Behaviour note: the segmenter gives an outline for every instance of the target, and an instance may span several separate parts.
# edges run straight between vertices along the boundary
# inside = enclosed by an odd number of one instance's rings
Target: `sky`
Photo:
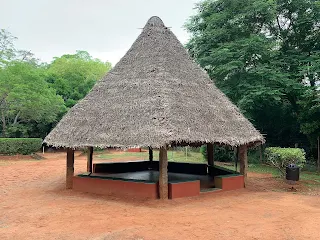
[[[188,39],[188,33],[184,30],[183,25],[191,15],[195,14],[195,4],[201,0],[27,0],[0,0],[0,27],[7,30],[18,39],[15,43],[16,48],[31,51],[38,58],[42,61],[51,62],[53,58],[65,54],[71,54],[78,50],[84,50],[89,52],[93,57],[98,58],[104,61],[110,61],[114,66],[127,51],[141,32],[141,30],[151,16],[159,16],[167,27],[169,27],[182,43],[186,43]]]

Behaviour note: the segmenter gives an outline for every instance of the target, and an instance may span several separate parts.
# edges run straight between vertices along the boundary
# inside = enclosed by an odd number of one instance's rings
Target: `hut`
[[[239,148],[240,169],[240,175],[246,179],[247,164],[247,148],[264,142],[264,138],[240,112],[238,108],[216,87],[205,71],[196,64],[170,29],[165,26],[159,17],[154,16],[149,19],[141,33],[123,58],[99,81],[95,85],[85,98],[80,101],[66,113],[62,119],[43,141],[49,145],[56,147],[62,147],[67,149],[67,161],[66,186],[70,189],[75,184],[74,169],[74,149],[81,148],[88,148],[88,172],[93,174],[86,174],[96,181],[103,179],[98,176],[99,171],[105,167],[101,166],[92,167],[92,155],[93,147],[117,147],[121,148],[150,147],[150,160],[152,160],[152,149],[159,149],[159,163],[154,161],[152,166],[158,171],[156,185],[152,191],[163,200],[175,194],[169,191],[175,187],[168,184],[168,169],[167,150],[168,146],[185,145],[199,146],[207,143],[208,155],[208,163],[206,167],[213,166],[213,145],[227,145]],[[129,170],[127,164],[116,167],[116,173],[122,173]],[[180,165],[181,168],[193,171],[199,166],[187,167]],[[181,173],[178,166],[171,167],[169,163],[169,168]],[[150,170],[150,164],[141,163],[145,169]],[[106,189],[101,187],[95,190],[102,193]],[[176,195],[181,195],[187,188],[180,190]],[[210,168],[205,168],[204,172],[210,174]],[[131,191],[134,187],[127,185],[126,189]],[[121,178],[115,177],[113,183]],[[81,181],[81,186],[87,185]],[[104,180],[111,179],[105,176]],[[221,171],[216,169],[211,172]],[[127,178],[126,185],[130,182]],[[115,187],[119,190],[120,185]],[[82,176],[82,181],[86,178]]]

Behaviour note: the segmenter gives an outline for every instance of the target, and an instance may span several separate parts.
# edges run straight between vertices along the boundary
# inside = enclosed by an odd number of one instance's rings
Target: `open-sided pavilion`
[[[84,99],[78,102],[62,119],[44,140],[48,145],[67,148],[67,160],[66,187],[80,190],[98,193],[118,192],[141,195],[148,197],[165,199],[170,198],[195,195],[202,188],[220,188],[224,190],[236,189],[244,186],[247,173],[247,148],[258,145],[264,142],[264,138],[242,114],[239,110],[214,84],[205,71],[198,66],[190,57],[185,49],[169,28],[165,26],[159,17],[151,17],[143,29],[140,35],[126,54],[106,76],[97,83]],[[106,148],[110,147],[123,148],[138,147],[149,147],[150,161],[96,164],[92,164],[93,147]],[[194,146],[199,146],[207,144],[208,158],[208,164],[168,163],[167,152],[168,147],[189,145]],[[213,151],[214,145],[228,145],[237,148],[240,165],[240,174],[214,166],[214,160]],[[88,174],[74,176],[74,149],[88,148]],[[153,149],[159,149],[159,161],[152,161]],[[191,194],[188,189],[193,189]]]

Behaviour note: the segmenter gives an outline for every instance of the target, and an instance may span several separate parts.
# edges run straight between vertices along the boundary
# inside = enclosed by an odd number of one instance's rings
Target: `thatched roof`
[[[126,54],[106,76],[95,85],[88,95],[71,109],[44,140],[47,144],[58,147],[69,147],[73,148],[89,146],[106,147],[122,147],[149,146],[157,148],[166,144],[179,143],[204,143],[208,142],[224,144],[235,146],[246,144],[258,144],[264,141],[263,137],[220,90],[216,87],[205,71],[200,68],[189,56],[186,50],[172,32],[165,26],[160,18],[151,16],[140,35]]]

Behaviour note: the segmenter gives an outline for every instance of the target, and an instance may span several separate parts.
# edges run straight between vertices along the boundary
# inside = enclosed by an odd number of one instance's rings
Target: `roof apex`
[[[148,26],[162,27],[166,27],[165,26],[162,20],[157,16],[152,16],[147,22],[145,26],[145,27]]]

